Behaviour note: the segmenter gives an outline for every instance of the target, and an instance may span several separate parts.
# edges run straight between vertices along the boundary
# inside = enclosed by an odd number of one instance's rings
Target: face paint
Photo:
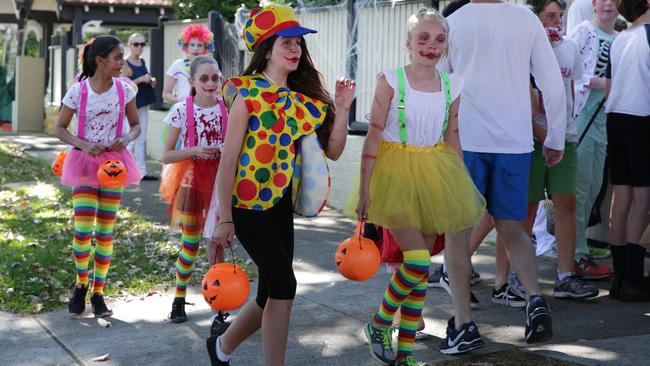
[[[561,26],[557,27],[548,26],[550,27],[545,27],[549,41],[554,42],[558,42],[562,40],[562,38],[563,30]]]

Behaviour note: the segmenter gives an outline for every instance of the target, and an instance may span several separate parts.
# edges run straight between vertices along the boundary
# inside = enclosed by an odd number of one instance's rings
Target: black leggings
[[[293,215],[291,192],[292,192],[290,185],[285,194],[276,205],[264,211],[258,211],[233,207],[232,213],[237,237],[258,268],[259,280],[256,301],[261,308],[265,307],[268,298],[283,300],[292,300],[295,296],[297,283],[292,266],[294,247],[294,238]]]

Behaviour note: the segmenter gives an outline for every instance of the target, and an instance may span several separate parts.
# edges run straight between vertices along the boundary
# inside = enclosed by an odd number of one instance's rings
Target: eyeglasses
[[[135,42],[130,44],[132,45],[130,46],[139,47],[144,47],[146,46],[146,42],[138,43],[140,42]]]

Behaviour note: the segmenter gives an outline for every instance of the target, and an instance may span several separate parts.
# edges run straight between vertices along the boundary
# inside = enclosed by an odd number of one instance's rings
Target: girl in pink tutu
[[[84,47],[82,70],[79,81],[69,89],[62,101],[62,106],[54,133],[61,141],[72,146],[65,160],[61,180],[64,185],[72,187],[75,235],[73,241],[76,281],[73,294],[68,305],[69,312],[77,315],[83,313],[89,284],[88,275],[92,234],[95,230],[96,247],[94,255],[94,276],[91,301],[93,314],[98,317],[112,316],[112,311],[107,308],[103,296],[103,290],[113,251],[112,234],[115,216],[120,203],[124,187],[110,188],[102,187],[97,178],[97,170],[106,160],[120,160],[127,169],[127,177],[124,185],[139,184],[142,175],[132,155],[126,148],[140,133],[134,90],[127,84],[118,79],[124,63],[124,50],[118,39],[112,36],[100,36]],[[78,120],[74,136],[67,129],[75,112]],[[130,127],[129,133],[123,134],[123,124],[127,116]]]

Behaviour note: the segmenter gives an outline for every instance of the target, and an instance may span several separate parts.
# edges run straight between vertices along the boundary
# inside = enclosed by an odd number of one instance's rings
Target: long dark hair
[[[300,36],[301,55],[297,69],[289,74],[287,80],[288,88],[292,91],[298,92],[312,98],[318,99],[327,105],[327,111],[322,126],[316,131],[322,147],[326,149],[333,125],[335,114],[335,108],[332,98],[325,87],[324,79],[322,75],[315,67],[306,45],[304,38]],[[267,65],[266,55],[271,52],[274,44],[278,36],[272,36],[257,45],[252,57],[251,62],[245,70],[243,75],[261,74],[265,69]]]
[[[79,77],[80,81],[84,79],[92,77],[96,73],[97,65],[94,59],[98,56],[105,58],[117,47],[121,44],[120,40],[114,36],[107,35],[105,36],[99,36],[85,46],[82,55],[82,71]]]

